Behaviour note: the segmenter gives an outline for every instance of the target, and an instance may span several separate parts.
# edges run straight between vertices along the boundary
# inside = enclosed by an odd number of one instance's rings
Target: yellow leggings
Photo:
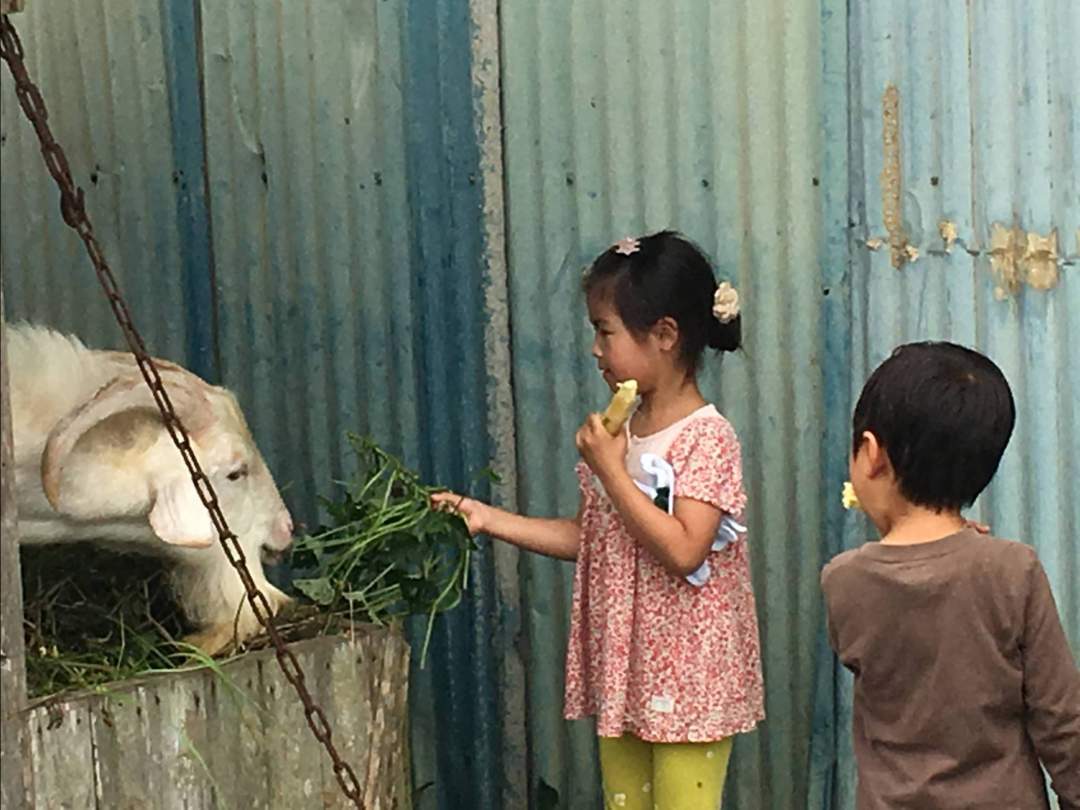
[[[687,743],[649,743],[629,734],[618,738],[599,737],[599,747],[605,810],[719,810],[732,743],[731,737],[715,742]]]

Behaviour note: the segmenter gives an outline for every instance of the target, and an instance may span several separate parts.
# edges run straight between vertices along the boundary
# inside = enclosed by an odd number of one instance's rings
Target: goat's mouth
[[[264,565],[275,566],[280,564],[286,560],[290,552],[291,546],[283,549],[277,549],[266,546],[262,546],[261,551],[261,559]]]

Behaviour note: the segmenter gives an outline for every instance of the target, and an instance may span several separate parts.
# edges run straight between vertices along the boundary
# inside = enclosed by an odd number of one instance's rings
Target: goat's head
[[[162,542],[180,547],[205,548],[217,543],[217,530],[200,499],[187,468],[160,417],[148,387],[137,373],[121,373],[57,424],[50,434],[42,458],[42,484],[48,501],[61,514],[84,520],[145,520]],[[168,396],[189,435],[193,452],[213,488],[230,529],[237,535],[247,558],[261,554],[267,562],[287,551],[292,541],[292,522],[271,474],[254,442],[235,397],[225,389],[212,386],[178,366],[161,361],[159,368]]]

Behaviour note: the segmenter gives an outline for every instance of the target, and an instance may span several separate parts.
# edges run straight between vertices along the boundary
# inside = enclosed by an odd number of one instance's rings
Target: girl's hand
[[[580,455],[593,472],[602,477],[624,469],[628,442],[625,430],[621,430],[613,437],[604,426],[600,414],[590,414],[575,436],[575,443]]]
[[[489,518],[491,507],[480,501],[451,492],[446,491],[433,494],[431,498],[432,508],[457,514],[463,518],[471,535],[484,534],[490,522]]]
[[[965,518],[964,520],[965,528],[971,529],[983,535],[988,535],[991,531],[988,525],[976,522]]]

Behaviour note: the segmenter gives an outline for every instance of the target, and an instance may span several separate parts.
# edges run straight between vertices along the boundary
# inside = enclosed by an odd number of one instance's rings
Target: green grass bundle
[[[369,439],[350,435],[349,441],[359,464],[359,472],[351,482],[341,483],[338,498],[322,500],[331,522],[296,543],[292,560],[295,588],[312,602],[332,612],[345,612],[356,619],[378,623],[409,615],[428,615],[428,623],[421,659],[425,659],[435,616],[458,605],[467,586],[470,557],[475,546],[461,517],[431,508],[430,496],[439,489],[424,485],[416,474]]]

